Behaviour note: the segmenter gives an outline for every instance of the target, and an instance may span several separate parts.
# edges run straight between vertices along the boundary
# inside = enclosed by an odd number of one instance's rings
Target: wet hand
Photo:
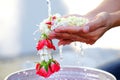
[[[111,18],[109,14],[110,13],[103,12],[97,15],[96,16],[96,17],[87,24],[82,27],[78,27],[74,26],[76,27],[72,27],[68,26],[70,27],[62,26],[57,28],[53,31],[50,33],[49,37],[51,38],[55,38],[60,40],[59,43],[59,45],[65,45],[75,41],[78,41],[83,42],[89,44],[94,44],[105,32],[111,28],[112,23],[110,18]]]

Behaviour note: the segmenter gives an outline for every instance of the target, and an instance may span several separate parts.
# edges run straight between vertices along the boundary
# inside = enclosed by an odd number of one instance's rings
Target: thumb
[[[99,13],[98,15],[96,15],[94,19],[93,19],[85,25],[84,25],[83,29],[83,33],[84,31],[85,33],[93,31],[105,25],[105,21],[107,17],[107,14],[104,12]]]
[[[101,26],[102,26],[102,19],[100,18],[95,18],[95,19],[89,22],[85,25],[84,24],[83,31],[84,32],[86,33],[91,32],[97,29]]]

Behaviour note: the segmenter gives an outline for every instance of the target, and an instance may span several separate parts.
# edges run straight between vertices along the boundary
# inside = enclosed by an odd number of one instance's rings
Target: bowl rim
[[[115,80],[117,80],[115,76],[112,74],[106,71],[99,69],[90,67],[78,66],[62,66],[62,68],[76,68],[85,69],[92,70],[102,73],[106,74],[110,76]],[[6,76],[4,80],[6,80],[11,76],[20,72],[23,72],[29,70],[34,70],[36,68],[29,68],[25,69],[19,70],[9,74],[9,75]]]

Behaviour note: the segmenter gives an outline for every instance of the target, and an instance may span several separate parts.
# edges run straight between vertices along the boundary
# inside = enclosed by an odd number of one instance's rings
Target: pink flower
[[[55,60],[53,60],[50,65],[51,70],[54,74],[54,72],[58,72],[60,69],[60,64]]]
[[[52,16],[52,20],[55,20],[56,18],[56,16]]]
[[[47,61],[42,61],[41,63],[37,63],[36,66],[36,74],[43,77],[47,78],[54,73],[59,71],[60,70],[60,66],[58,62],[52,59],[48,59],[50,60],[46,62]]]
[[[45,78],[48,78],[52,73],[49,67],[44,65],[45,66],[41,66],[40,63],[37,63],[36,66],[36,74]]]
[[[54,44],[53,46],[52,40],[48,39],[42,39],[44,40],[40,40],[37,45],[36,47],[38,51],[39,50],[40,50],[44,48],[44,46],[48,46],[46,47],[50,49],[56,50]]]
[[[50,21],[48,21],[44,24],[47,24],[49,29],[51,29],[51,27],[54,23],[54,21],[56,18],[56,16],[52,16],[50,19]]]
[[[50,40],[46,40],[46,44],[48,48],[55,50],[56,50],[54,44],[53,46],[52,40],[48,39]]]

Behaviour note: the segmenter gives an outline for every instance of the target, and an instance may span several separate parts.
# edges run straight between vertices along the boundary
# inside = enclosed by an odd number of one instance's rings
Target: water
[[[74,42],[71,44],[72,48],[76,51],[75,52],[80,54],[81,56],[84,55],[83,44],[80,42]]]
[[[62,44],[60,47],[59,45],[59,50],[60,58],[61,64],[63,60],[63,50],[62,52],[63,48],[62,50],[63,46]]]
[[[37,55],[41,56],[40,57],[40,61],[45,60],[46,60],[50,59],[52,55],[50,55],[52,54],[48,52],[52,52],[51,51],[45,48],[43,49],[39,51],[38,51]],[[48,8],[48,17],[52,16],[51,15],[51,1],[50,0],[46,0]],[[37,30],[33,32],[34,37],[38,31],[39,33],[40,31],[39,32],[39,28]],[[34,39],[36,42],[37,40],[36,45],[38,44],[38,40],[35,36],[34,38]],[[41,36],[41,33],[38,34]],[[38,26],[39,27],[39,25],[35,25]],[[46,53],[48,54],[45,54]]]
[[[49,18],[52,14],[51,7],[51,0],[45,0],[47,1],[48,11],[48,16]],[[63,60],[63,56],[62,51],[63,46],[59,46],[59,50],[60,58],[61,64]]]
[[[79,42],[72,42],[74,43],[70,43],[72,44],[70,45],[73,49],[75,52],[76,61],[74,62],[78,65],[83,66],[84,64],[82,61],[83,57],[84,59],[84,53],[85,55],[83,47],[83,43]]]
[[[49,0],[45,0],[47,1],[48,11],[48,16],[51,16],[51,1]]]
[[[74,45],[71,46],[73,46],[75,51],[78,53],[77,57],[78,60],[79,58],[80,57],[79,54],[82,55],[84,54],[83,49],[82,43],[78,42],[74,42]],[[51,11],[52,13],[51,8],[51,0],[45,0],[47,1],[48,11],[48,17],[52,16],[51,15]],[[60,61],[62,62],[63,60],[62,50],[63,46],[59,46]],[[77,61],[78,65],[80,63],[79,60]]]

